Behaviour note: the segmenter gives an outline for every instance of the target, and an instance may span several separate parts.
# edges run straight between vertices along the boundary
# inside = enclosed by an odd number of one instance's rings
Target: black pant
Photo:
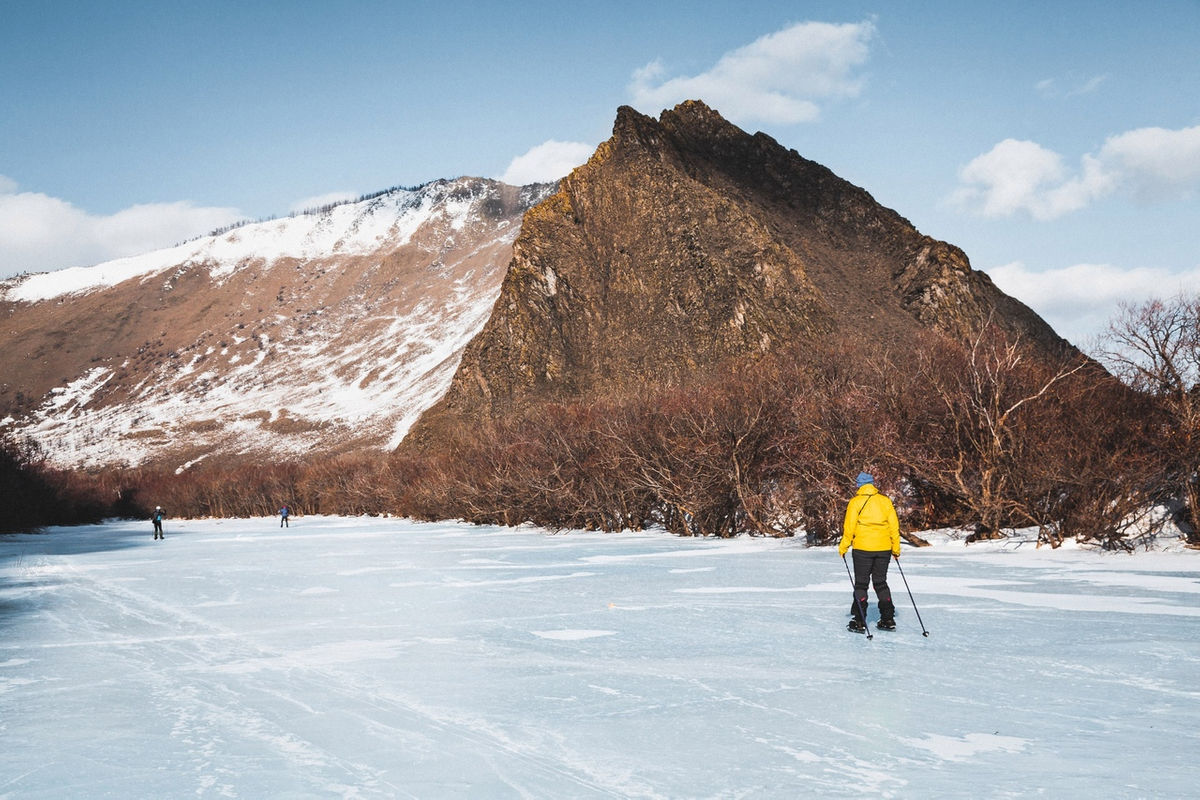
[[[880,551],[863,551],[855,549],[852,553],[854,569],[854,600],[852,604],[851,614],[862,622],[867,608],[868,585],[873,585],[878,602],[881,620],[894,619],[895,609],[887,582],[887,572],[892,554],[890,550]]]

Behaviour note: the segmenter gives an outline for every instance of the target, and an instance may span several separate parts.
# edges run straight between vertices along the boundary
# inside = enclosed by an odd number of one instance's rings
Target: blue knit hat
[[[865,485],[874,483],[874,479],[872,475],[866,472],[860,472],[857,477],[857,486],[860,488]]]

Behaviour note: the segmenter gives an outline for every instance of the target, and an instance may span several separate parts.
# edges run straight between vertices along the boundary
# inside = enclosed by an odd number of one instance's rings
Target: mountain
[[[35,441],[52,463],[64,466],[174,464],[183,467],[214,455],[267,459],[395,447],[419,413],[445,392],[464,346],[489,318],[525,211],[554,190],[552,184],[515,187],[484,179],[462,178],[402,189],[284,219],[250,224],[159,251],[89,267],[21,277],[0,284],[0,433]]]
[[[0,282],[0,434],[35,441],[56,466],[91,467],[150,464],[181,469],[214,456],[263,462],[356,451],[417,451],[453,430],[542,402],[620,394],[644,383],[669,387],[714,367],[788,349],[825,348],[838,336],[900,351],[918,333],[935,329],[963,341],[990,322],[1023,336],[1050,355],[1073,349],[1027,307],[999,291],[956,247],[925,235],[862,190],[761,133],[748,134],[694,100],[652,118],[625,107],[618,110],[612,137],[560,184],[514,187],[476,177],[437,181],[415,189],[400,189],[285,219],[249,224],[143,256]]]
[[[421,449],[451,431],[534,403],[620,393],[641,382],[670,385],[707,368],[789,347],[823,347],[835,334],[899,350],[919,332],[933,329],[963,341],[990,323],[1019,334],[1048,355],[1061,355],[1073,349],[1030,309],[998,290],[986,275],[973,270],[961,249],[922,234],[899,214],[878,204],[868,193],[761,133],[747,134],[695,100],[651,118],[626,107],[619,109],[611,137],[549,197],[526,215],[493,315],[465,351],[448,393],[419,419],[403,449]]]

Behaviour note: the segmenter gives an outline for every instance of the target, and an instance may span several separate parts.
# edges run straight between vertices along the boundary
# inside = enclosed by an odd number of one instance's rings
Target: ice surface
[[[945,544],[904,553],[902,564],[931,637],[923,638],[898,572],[891,570],[900,629],[868,638],[846,632],[848,580],[835,551],[792,540],[686,540],[662,534],[565,534],[402,521],[304,517],[280,531],[277,520],[167,521],[166,541],[153,542],[149,523],[117,523],[0,538],[0,798],[122,797],[567,798],[608,797],[992,797],[1115,798],[1195,796],[1200,712],[1200,554],[1179,551],[1124,555]]]

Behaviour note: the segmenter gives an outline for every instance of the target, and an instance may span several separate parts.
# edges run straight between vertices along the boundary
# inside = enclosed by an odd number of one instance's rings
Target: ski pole
[[[923,636],[928,637],[929,633],[925,628],[922,621],[914,599],[899,561],[898,556],[894,556],[895,562],[904,582],[918,620],[921,625]]]
[[[870,631],[869,626],[866,620],[866,614],[861,599],[857,597],[857,592],[854,583],[854,579],[851,573],[849,565],[844,554],[842,554],[843,561],[848,573],[852,587],[852,592],[857,606],[863,621],[864,628],[868,639],[873,639],[873,635]]]

